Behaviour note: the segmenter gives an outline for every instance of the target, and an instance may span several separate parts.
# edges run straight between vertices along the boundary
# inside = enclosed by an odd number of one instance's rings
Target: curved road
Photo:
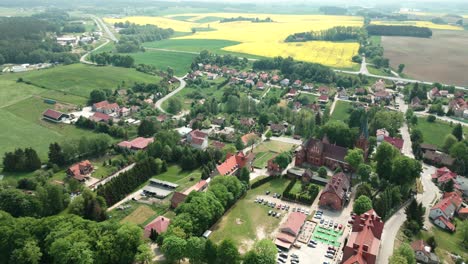
[[[168,114],[162,107],[162,103],[163,103],[170,98],[176,94],[180,91],[185,88],[186,84],[187,83],[183,80],[186,76],[186,75],[182,77],[178,77],[174,76],[180,83],[179,87],[162,98],[158,100],[155,104],[156,108],[160,111],[166,114]]]
[[[107,35],[107,37],[102,37],[106,39],[106,42],[100,45],[94,49],[85,53],[80,59],[80,62],[86,64],[92,65],[96,65],[96,64],[86,59],[89,54],[100,49],[109,43],[110,43],[111,40],[115,42],[118,42],[118,40],[115,36],[101,19],[101,18],[95,16],[91,16],[101,32],[104,31]]]

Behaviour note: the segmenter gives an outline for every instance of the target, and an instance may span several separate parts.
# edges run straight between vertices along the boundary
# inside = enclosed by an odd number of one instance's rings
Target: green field
[[[173,68],[177,76],[182,76],[186,74],[190,69],[191,64],[196,54],[192,54],[184,53],[163,51],[151,50],[146,50],[146,52],[133,53],[129,54],[135,59],[135,64],[146,64],[153,65],[161,70],[165,70],[169,67]]]
[[[269,152],[279,153],[292,150],[295,146],[296,145],[288,143],[277,141],[270,140],[268,141],[264,141],[255,148],[254,151],[256,153],[267,152],[271,151]]]
[[[140,225],[147,221],[148,219],[156,214],[156,212],[154,211],[149,207],[145,205],[140,205],[131,213],[123,219],[121,220],[122,224],[124,222],[134,223],[132,224]]]
[[[336,120],[340,120],[346,122],[350,115],[350,113],[348,112],[352,107],[351,103],[346,101],[337,101],[333,112],[331,116],[332,119]]]
[[[281,218],[276,218],[268,216],[268,212],[271,208],[261,204],[254,203],[254,199],[259,195],[263,194],[268,190],[272,193],[281,193],[290,181],[286,179],[275,179],[255,189],[250,190],[245,197],[239,200],[221,219],[213,228],[210,239],[217,243],[224,239],[231,239],[236,242],[242,252],[246,252],[253,244],[256,240],[266,238],[273,238],[274,230],[279,226]]]
[[[423,135],[424,143],[435,145],[442,149],[446,135],[451,133],[455,125],[450,126],[449,123],[438,120],[432,123],[428,122],[426,117],[418,117],[418,123],[415,127],[421,131]],[[465,138],[468,137],[468,128],[464,127]]]
[[[174,166],[169,166],[167,171],[154,177],[153,178],[174,183],[178,184],[180,186],[175,190],[178,191],[182,191],[193,185],[198,182],[201,178],[201,174],[199,170],[191,171],[182,171],[182,169],[177,165],[172,165]],[[193,180],[190,179],[193,178]]]
[[[264,152],[256,153],[256,157],[254,163],[253,161],[253,166],[257,168],[263,169],[264,168],[267,166],[269,160],[273,158],[278,154],[270,151],[267,152]]]
[[[139,72],[133,69],[123,68],[119,67],[105,66],[100,67],[81,64],[72,64],[74,65],[60,66],[46,70],[34,71],[25,73],[11,74],[17,78],[22,77],[24,81],[28,81],[37,86],[47,89],[55,90],[82,97],[88,97],[90,92],[95,89],[102,89],[106,88],[114,90],[118,85],[123,83],[129,86],[136,82],[144,82],[146,83],[159,81],[159,78]]]
[[[203,50],[218,51],[223,47],[235,45],[239,44],[239,42],[224,40],[216,40],[194,39],[166,39],[164,40],[144,43],[143,46],[149,48],[154,48],[175,50],[195,52],[199,52]]]

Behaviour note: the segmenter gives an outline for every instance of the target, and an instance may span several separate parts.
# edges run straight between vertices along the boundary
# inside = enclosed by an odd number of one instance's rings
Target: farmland
[[[177,52],[172,52],[152,50],[148,50],[145,52],[133,53],[129,54],[135,59],[135,64],[148,64],[153,65],[161,70],[165,70],[169,67],[173,68],[176,75],[181,76],[185,75],[190,69],[190,66],[193,60],[196,55],[194,54],[181,53]]]
[[[450,25],[441,24],[437,24],[427,21],[372,21],[371,24],[380,25],[401,25],[412,26],[423,27],[427,27],[431,29],[448,30],[463,30],[463,28],[461,27]]]
[[[289,34],[314,30],[321,30],[337,26],[362,26],[362,19],[358,17],[342,16],[300,15],[241,14],[231,13],[213,13],[209,15],[193,14],[183,14],[177,16],[195,16],[183,21],[173,19],[169,17],[127,17],[120,19],[106,19],[106,22],[111,23],[123,21],[128,21],[140,24],[154,24],[160,27],[170,27],[177,31],[190,33],[192,28],[206,28],[215,29],[208,31],[197,31],[196,33],[176,38],[177,39],[217,40],[219,42],[208,45],[207,49],[218,49],[239,54],[248,54],[266,57],[282,56],[284,57],[291,56],[298,60],[313,62],[335,67],[350,68],[354,65],[350,58],[358,52],[358,43],[344,42],[335,42],[319,41],[299,43],[285,43],[284,40]],[[249,21],[242,21],[223,23],[217,21],[205,22],[207,17],[224,18],[237,17],[239,16],[253,18],[257,17],[262,18],[269,17],[275,22],[267,23],[253,23]],[[220,47],[226,44],[221,41],[231,41],[239,44],[232,43],[228,46]],[[181,48],[194,50],[196,48],[186,46]]]
[[[468,80],[464,70],[468,68],[468,50],[464,47],[468,46],[468,31],[456,31],[434,30],[432,38],[426,39],[407,37],[382,37],[382,45],[384,48],[384,53],[385,57],[389,58],[392,67],[397,68],[401,63],[406,65],[404,73],[412,78],[455,85],[468,85]]]

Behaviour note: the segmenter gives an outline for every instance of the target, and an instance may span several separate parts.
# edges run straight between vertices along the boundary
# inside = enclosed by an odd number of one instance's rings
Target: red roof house
[[[208,182],[204,180],[201,180],[183,192],[174,192],[174,193],[171,199],[171,207],[173,208],[177,208],[180,203],[184,202],[187,196],[193,191],[199,192],[203,191],[207,188],[208,184]]]
[[[457,177],[457,174],[453,172],[449,169],[447,167],[444,167],[437,169],[435,173],[431,175],[433,181],[435,181],[438,185],[443,184],[449,181],[450,180],[454,181]]]
[[[389,143],[395,147],[401,152],[403,147],[404,141],[403,139],[391,137],[389,136],[384,136],[384,141],[388,142]]]
[[[95,112],[89,119],[95,122],[106,122],[106,123],[112,118],[107,114],[99,112]]]
[[[454,217],[455,213],[459,210],[461,206],[463,201],[460,195],[456,192],[452,192],[448,193],[445,193],[440,201],[432,207],[429,214],[429,218],[433,220],[435,225],[453,232],[455,231],[455,226],[451,223],[451,219]]]
[[[265,88],[265,84],[261,81],[258,81],[256,85],[257,89],[263,90]]]
[[[232,175],[236,174],[238,170],[246,166],[251,166],[251,163],[254,157],[254,153],[250,153],[246,156],[243,152],[239,152],[235,155],[231,155],[233,154],[228,153],[225,161],[221,164],[216,167],[216,171],[217,175]]]
[[[341,210],[347,200],[347,193],[350,187],[350,180],[345,174],[341,172],[342,173],[335,174],[329,181],[322,192],[319,199],[319,207],[325,207],[330,208],[334,210]]]
[[[289,249],[294,242],[306,220],[307,216],[305,214],[298,212],[292,212],[288,217],[285,223],[282,224],[280,228],[280,232],[277,236],[276,241],[275,239],[275,244],[280,247]]]
[[[377,255],[379,251],[384,224],[380,217],[376,213],[373,209],[357,217],[354,222],[351,233],[343,250],[342,264],[376,264]]]
[[[171,220],[163,216],[158,216],[157,218],[145,226],[144,231],[144,237],[149,238],[151,234],[151,230],[154,230],[159,234],[166,232],[170,223]]]
[[[191,146],[195,148],[204,150],[205,149],[208,147],[208,135],[205,133],[197,129],[190,132],[187,136],[187,142],[190,143]]]
[[[93,104],[92,109],[92,110],[96,112],[100,112],[105,114],[109,114],[119,112],[120,108],[118,104],[116,103],[110,103],[106,100],[104,101],[103,101]]]
[[[318,92],[322,95],[328,95],[330,90],[329,88],[325,86],[322,86],[318,88]]]
[[[79,181],[83,181],[87,179],[94,169],[94,168],[89,160],[85,160],[71,166],[66,172],[68,176],[72,177],[77,180]]]
[[[154,138],[149,138],[139,137],[129,141],[123,141],[118,144],[119,147],[126,148],[134,150],[141,150],[146,149],[149,144],[153,142],[154,142]]]
[[[464,220],[468,219],[468,208],[461,208],[460,210],[459,208],[458,214],[461,219],[466,219]]]
[[[323,94],[324,95],[320,95],[318,99],[318,102],[321,103],[328,103],[329,99],[329,98],[328,96]]]
[[[43,118],[49,121],[56,122],[60,122],[63,120],[61,119],[67,118],[70,116],[68,115],[51,109],[47,109],[44,113],[43,111]]]
[[[253,133],[249,133],[244,135],[241,137],[242,143],[243,141],[244,146],[248,146],[254,144],[259,138],[257,134]]]

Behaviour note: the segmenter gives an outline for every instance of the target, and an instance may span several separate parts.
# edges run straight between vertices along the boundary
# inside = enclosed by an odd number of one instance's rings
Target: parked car
[[[293,253],[292,255],[291,253],[291,257],[294,258],[299,258],[298,255],[297,255]]]
[[[270,191],[268,190],[264,193],[267,195],[271,194],[270,193]]]
[[[282,259],[283,258],[278,258],[278,261],[282,263],[286,263],[286,260]]]
[[[343,225],[341,224],[340,225],[339,223],[338,228],[340,231],[343,227]]]
[[[317,241],[313,240],[311,240],[308,242],[316,245],[317,243]]]
[[[271,211],[273,210],[269,210],[268,215],[271,216],[273,212]]]
[[[296,208],[294,206],[292,209],[292,212],[296,212]]]
[[[281,215],[281,213],[277,213],[276,216],[276,218],[279,218]]]
[[[330,254],[326,254],[325,257],[332,259],[333,259],[334,256]]]
[[[287,259],[288,258],[288,254],[284,253],[280,253],[279,255],[282,259],[283,258]]]
[[[313,248],[317,247],[316,246],[315,244],[309,243],[308,242],[307,246]]]
[[[325,219],[322,218],[320,221],[320,224],[323,224],[325,220]]]

